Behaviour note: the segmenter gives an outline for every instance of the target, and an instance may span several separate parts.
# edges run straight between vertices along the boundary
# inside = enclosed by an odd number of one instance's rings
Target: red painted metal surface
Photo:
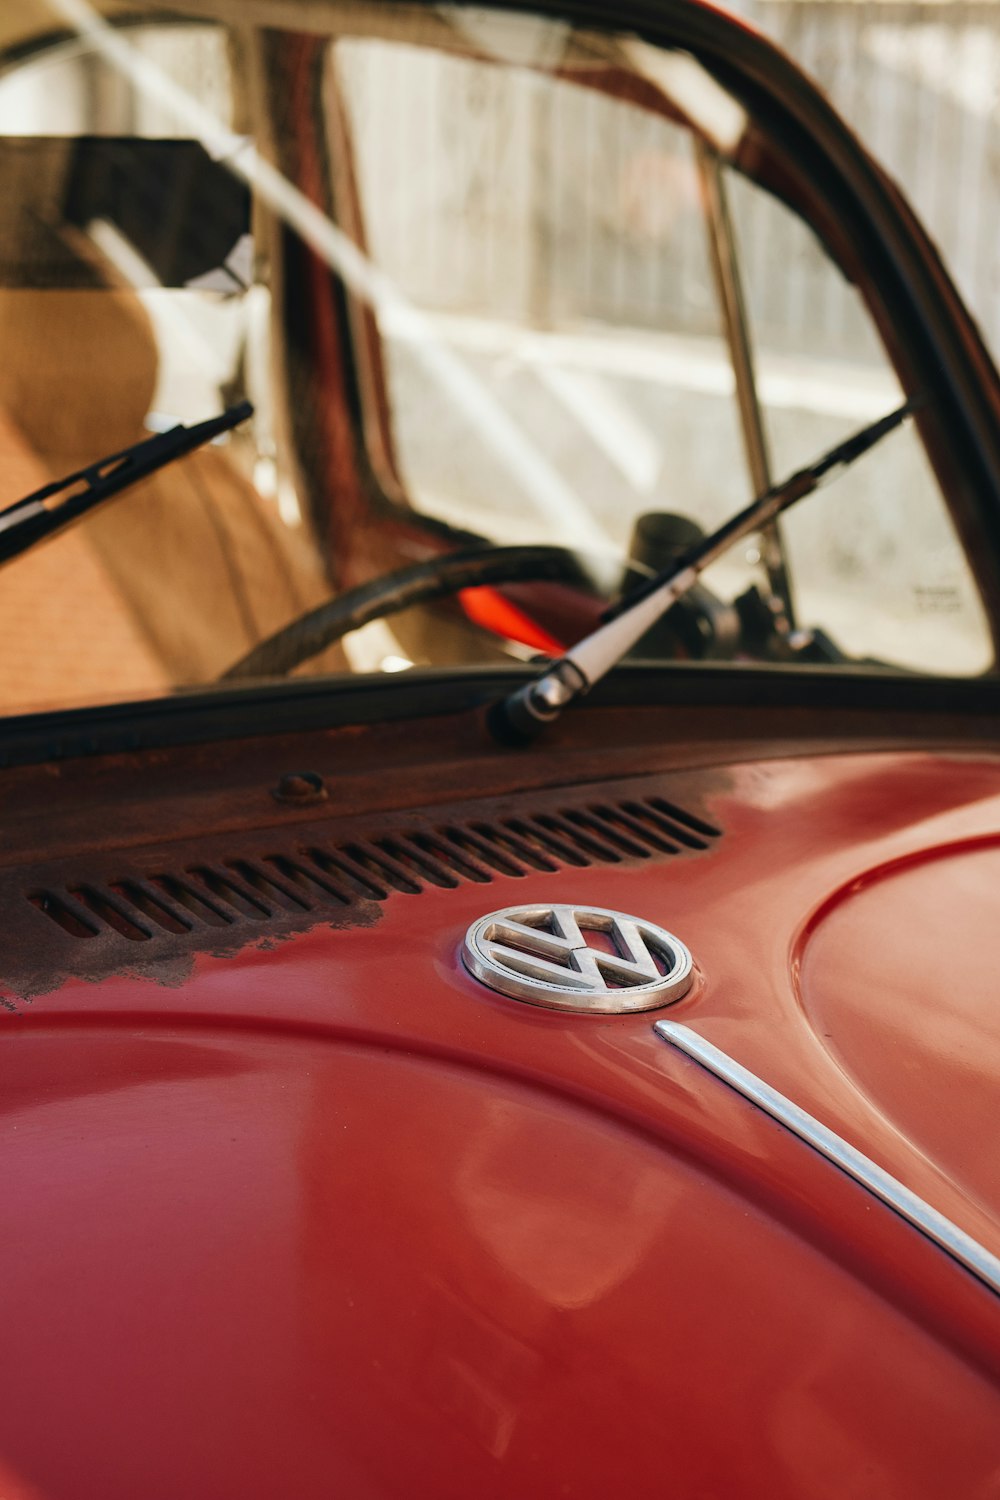
[[[935,846],[874,869],[838,892],[814,924],[802,951],[801,996],[812,1025],[862,1094],[877,1100],[884,1115],[968,1197],[994,1215],[1000,1212],[1000,1157],[996,1122],[1000,1073],[1000,994],[995,933],[1000,882],[1000,835]]]
[[[1000,763],[881,754],[737,767],[710,806],[725,836],[697,859],[547,874],[391,897],[374,927],[312,931],[226,958],[203,957],[167,987],[132,954],[133,971],[94,985],[74,981],[2,1018],[0,1313],[8,1378],[0,1414],[0,1471],[12,1496],[525,1495],[987,1496],[1000,1484],[1000,1300],[914,1230],[746,1101],[653,1035],[655,1017],[571,1017],[504,1000],[472,981],[457,959],[464,928],[484,911],[526,899],[595,901],[663,922],[689,943],[701,971],[694,991],[670,1011],[842,1133],[996,1253],[1000,1249],[993,1124],[1000,1021],[990,982],[997,946],[991,882],[1000,823]],[[950,964],[919,962],[955,944]]]

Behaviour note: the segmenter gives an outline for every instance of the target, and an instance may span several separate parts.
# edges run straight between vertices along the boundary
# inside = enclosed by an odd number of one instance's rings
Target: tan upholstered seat
[[[173,687],[209,682],[259,639],[323,598],[329,590],[322,568],[305,535],[283,526],[274,509],[238,471],[225,448],[210,448],[181,460],[67,532],[0,570],[0,713],[159,694]],[[141,300],[129,290],[0,290],[0,504],[7,504],[47,481],[139,440],[155,391],[158,350]]]

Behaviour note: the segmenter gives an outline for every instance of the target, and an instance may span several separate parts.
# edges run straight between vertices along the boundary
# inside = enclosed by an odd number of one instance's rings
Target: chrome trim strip
[[[654,1024],[656,1032],[777,1120],[867,1189],[996,1292],[1000,1293],[1000,1260],[882,1168],[827,1127],[718,1048],[681,1023],[662,1020]]]

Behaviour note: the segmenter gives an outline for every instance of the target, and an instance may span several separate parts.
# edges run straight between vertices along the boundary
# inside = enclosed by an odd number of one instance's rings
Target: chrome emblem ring
[[[691,955],[680,940],[655,924],[605,908],[565,905],[534,905],[507,908],[482,917],[468,929],[462,958],[468,970],[484,984],[508,997],[555,1009],[608,1014],[639,1012],[673,1003],[687,993],[694,977]],[[588,942],[587,934],[599,935],[596,942]]]

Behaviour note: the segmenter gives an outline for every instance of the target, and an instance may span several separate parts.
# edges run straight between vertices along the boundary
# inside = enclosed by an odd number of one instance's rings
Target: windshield
[[[350,674],[555,658],[594,628],[605,611],[769,488],[912,396],[886,352],[897,345],[859,255],[838,237],[834,219],[744,106],[689,54],[538,18],[453,7],[253,3],[233,25],[210,2],[132,7],[123,23],[86,0],[23,0],[0,20],[0,507],[176,424],[198,424],[249,401],[254,415],[0,568],[0,713],[150,698],[222,681],[249,658],[255,677]],[[992,633],[939,476],[948,469],[918,413],[821,492],[721,555],[632,652],[641,661],[798,664],[968,676],[993,669]],[[292,631],[290,649],[271,657],[260,645]]]

